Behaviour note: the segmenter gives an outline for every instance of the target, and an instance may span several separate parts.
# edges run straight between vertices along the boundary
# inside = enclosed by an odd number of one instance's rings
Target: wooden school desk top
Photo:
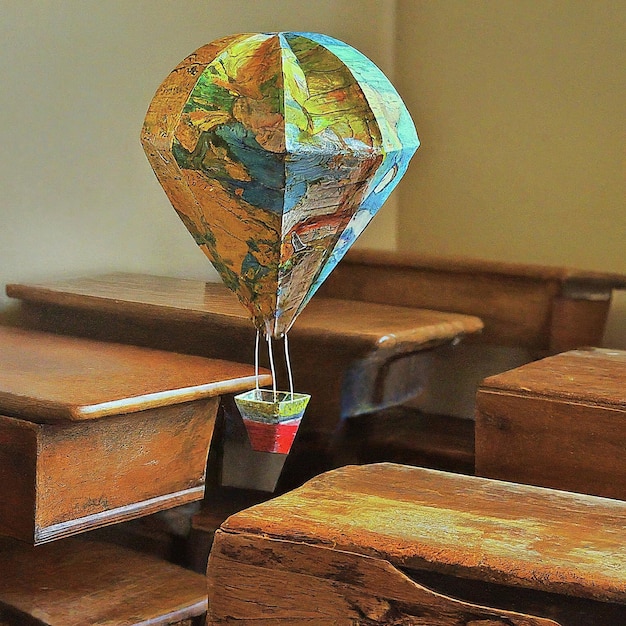
[[[111,274],[35,285],[12,284],[7,286],[7,295],[29,302],[80,308],[143,318],[149,316],[170,321],[206,321],[218,327],[252,332],[252,324],[245,309],[240,305],[236,297],[222,284],[193,280],[120,273]],[[447,342],[459,336],[482,330],[482,322],[473,316],[419,309],[336,299],[314,297],[299,317],[290,335],[296,338],[323,338],[330,341],[341,341],[355,351],[367,352],[384,349],[403,352]]]
[[[254,387],[254,368],[248,365],[148,349],[7,327],[0,327],[0,412],[36,422],[90,420],[121,413],[128,413],[246,390]],[[271,377],[263,371],[262,384],[271,384]]]
[[[626,604],[626,502],[393,464],[378,464],[367,466],[348,466],[317,477],[292,492],[233,515],[222,526],[222,532],[248,534],[309,544],[381,558],[403,568],[434,571],[469,578],[599,600]]]

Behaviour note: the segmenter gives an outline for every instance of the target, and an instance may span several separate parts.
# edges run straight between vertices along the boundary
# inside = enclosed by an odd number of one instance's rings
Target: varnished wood
[[[219,360],[210,360],[158,351],[150,351],[129,346],[89,341],[75,338],[23,330],[18,328],[0,327],[0,411],[36,422],[50,422],[66,420],[92,420],[106,416],[139,411],[237,392],[255,387],[254,371],[247,365]],[[264,372],[262,378],[263,385],[271,382],[271,377]]]
[[[41,285],[7,285],[7,295],[28,301],[104,311],[110,313],[122,313],[127,316],[157,316],[165,320],[204,321],[226,329],[237,328],[253,334],[247,314],[234,295],[221,284],[181,279],[118,273]],[[293,331],[293,340],[312,338],[317,341],[321,334],[328,341],[341,341],[358,354],[365,354],[374,349],[400,349],[408,352],[424,344],[449,340],[459,335],[480,331],[483,324],[476,318],[446,314],[437,311],[385,306],[369,306],[359,302],[314,298],[301,315]]]
[[[626,448],[626,352],[601,349],[571,351],[543,359],[486,379],[480,387],[477,398],[476,441],[476,470],[479,475],[576,491],[626,500],[626,469],[624,465],[624,452]]]
[[[255,384],[253,366],[23,330],[0,327],[0,483],[0,533],[37,544],[201,499],[204,493],[207,460],[220,394],[252,388]],[[272,380],[264,370],[262,380]]]
[[[392,252],[351,249],[320,290],[319,295],[433,309],[477,315],[485,322],[484,332],[471,340],[482,342],[526,347],[533,350],[565,350],[586,345],[596,345],[601,339],[613,289],[626,289],[626,275],[584,271],[571,268],[495,262],[475,259],[432,257]]]
[[[203,576],[143,554],[102,542],[70,539],[34,548],[16,541],[0,539],[0,620],[12,626],[23,626],[34,624],[41,626],[93,626],[114,624],[118,626],[153,626],[171,624],[200,626],[207,608],[206,582]]]
[[[531,621],[505,621],[511,616],[495,615],[496,597],[491,608],[470,616],[467,608],[446,604],[445,612],[438,600],[426,597],[404,573],[428,572],[551,595],[553,606],[546,606],[540,617],[553,619],[554,613],[567,616],[562,625],[579,624],[573,612],[554,608],[567,605],[570,598],[596,606],[601,617],[606,606],[626,618],[626,561],[624,554],[626,504],[617,501],[411,467],[385,464],[359,467],[349,466],[317,477],[299,489],[236,514],[226,520],[217,536],[208,567],[210,614],[216,624],[263,617],[270,623],[306,623],[329,613],[343,624],[362,617],[372,623],[472,624],[471,620],[492,619],[496,623],[540,624],[553,622]],[[222,586],[229,571],[231,575],[227,590]],[[602,621],[590,621],[585,626],[606,624]]]
[[[9,285],[6,293],[29,304],[30,324],[63,332],[79,333],[104,339],[129,342],[220,358],[240,359],[252,362],[255,330],[237,299],[222,285],[198,281],[126,274],[113,274],[39,285]],[[289,335],[294,377],[299,391],[313,395],[300,431],[331,433],[335,428],[346,402],[342,396],[344,379],[349,368],[363,366],[358,378],[375,381],[361,388],[369,409],[380,397],[385,402],[400,401],[390,397],[377,374],[389,360],[397,360],[398,372],[412,369],[411,355],[457,340],[482,329],[482,322],[476,317],[436,311],[315,297],[304,310]],[[404,394],[417,393],[425,382],[420,376]],[[287,384],[286,372],[279,366],[278,379],[283,386]]]

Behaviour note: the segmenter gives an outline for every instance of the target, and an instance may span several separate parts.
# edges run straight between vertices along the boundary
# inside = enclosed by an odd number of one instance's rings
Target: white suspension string
[[[256,396],[258,396],[259,386],[259,358],[260,336],[260,330],[258,329],[256,330],[255,349],[255,384]]]
[[[293,400],[294,394],[293,378],[290,359],[289,351],[288,336],[286,332],[284,335],[284,345],[285,357],[288,375],[289,383],[290,394],[291,400]]]
[[[267,334],[266,337],[268,345],[268,350],[269,356],[270,366],[272,377],[272,386],[274,397],[274,403],[277,399],[276,376],[273,355],[272,347],[271,338],[269,334]]]

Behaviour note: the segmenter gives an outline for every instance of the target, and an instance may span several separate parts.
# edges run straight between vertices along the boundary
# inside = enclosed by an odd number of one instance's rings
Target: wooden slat
[[[201,617],[207,610],[206,582],[203,576],[149,556],[116,546],[100,542],[72,539],[33,548],[16,541],[0,539],[0,616],[3,608],[10,614],[26,616],[23,621],[7,621],[11,625],[36,623],[46,626],[82,626],[86,624],[147,625],[183,624],[185,620]]]
[[[349,466],[315,478],[300,489],[232,516],[222,526],[223,532],[257,534],[272,538],[299,542],[382,558],[398,567],[441,572],[462,577],[599,600],[626,604],[626,503],[612,500],[405,466],[381,464],[361,467]]]

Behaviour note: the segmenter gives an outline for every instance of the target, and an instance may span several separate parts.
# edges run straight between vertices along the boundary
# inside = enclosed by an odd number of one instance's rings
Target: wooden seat
[[[10,626],[106,626],[160,625],[199,626],[203,624],[207,606],[206,577],[149,556],[106,543],[71,538],[41,546],[33,547],[14,540],[0,539],[0,624]]]
[[[596,348],[569,351],[484,379],[477,395],[476,439],[476,472],[483,476],[598,495],[626,500],[626,352]]]
[[[626,623],[626,502],[392,464],[348,466],[314,478],[299,489],[231,516],[216,534],[208,565],[209,623],[320,624],[410,624],[483,626],[603,626]]]

